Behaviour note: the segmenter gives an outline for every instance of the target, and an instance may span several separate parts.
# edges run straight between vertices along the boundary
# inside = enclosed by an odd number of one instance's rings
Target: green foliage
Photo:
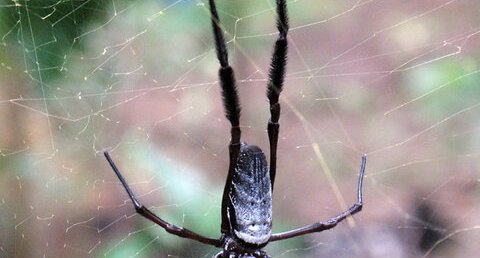
[[[421,107],[419,109],[425,116],[434,120],[445,116],[451,114],[453,110],[464,108],[466,103],[473,103],[478,100],[478,96],[480,96],[480,87],[477,85],[480,78],[480,74],[472,71],[478,70],[478,64],[473,60],[464,59],[456,62],[451,60],[441,61],[431,65],[412,70],[406,84],[409,88],[408,92],[411,94],[410,99],[414,99],[420,96],[425,96],[420,99]]]
[[[12,1],[16,4],[8,8],[0,8],[1,21],[0,26],[1,43],[8,46],[8,57],[12,59],[7,61],[13,63],[12,66],[27,66],[20,70],[26,71],[33,79],[46,83],[58,77],[61,73],[63,65],[66,62],[65,57],[75,48],[81,48],[81,42],[75,40],[82,32],[86,25],[94,20],[100,20],[105,18],[106,12],[102,7],[106,1],[54,1],[33,0],[29,1]],[[7,54],[3,53],[2,55],[7,59]],[[24,63],[19,61],[23,59]]]
[[[150,199],[158,199],[157,206],[147,202],[143,204],[150,209],[160,217],[173,224],[188,228],[203,235],[209,236],[213,238],[220,236],[220,198],[222,189],[216,188],[210,190],[211,195],[207,195],[203,189],[210,188],[203,178],[204,172],[192,170],[168,158],[158,149],[153,145],[145,145],[140,148],[130,150],[125,157],[132,157],[132,163],[138,165],[136,171],[150,171],[153,175],[149,185],[154,189]],[[192,248],[192,244],[196,247],[190,240],[180,241],[179,237],[170,234],[160,227],[142,217],[137,218],[145,230],[141,230],[124,240],[118,239],[112,243],[116,244],[120,241],[125,242],[121,247],[114,247],[116,253],[125,255],[123,249],[137,251],[145,247],[147,241],[155,240],[149,245],[162,245],[161,249],[177,250],[182,243]],[[204,251],[210,250],[208,246],[198,244],[198,248]],[[131,172],[124,171],[125,176],[132,179]],[[150,177],[150,173],[144,172],[148,174],[141,177]],[[158,249],[157,246],[150,249]]]

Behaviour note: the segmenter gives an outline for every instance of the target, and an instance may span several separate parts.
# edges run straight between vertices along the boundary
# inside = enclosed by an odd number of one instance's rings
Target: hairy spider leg
[[[267,96],[269,100],[270,110],[271,116],[268,123],[268,134],[270,145],[270,172],[271,186],[273,191],[276,171],[277,148],[279,129],[279,123],[280,111],[279,96],[283,87],[286,68],[288,47],[287,34],[289,29],[287,9],[285,0],[279,0],[276,2],[277,20],[277,27],[279,34],[275,44],[270,66],[269,74],[269,78],[267,86]]]
[[[113,170],[122,184],[129,196],[134,206],[137,213],[149,220],[164,228],[167,232],[180,237],[195,240],[205,244],[213,245],[220,248],[222,243],[220,239],[214,239],[203,236],[185,228],[174,225],[167,222],[156,215],[147,208],[141,204],[135,196],[124,178],[107,151],[105,151],[104,155]]]
[[[240,107],[234,74],[234,72],[228,61],[228,52],[223,33],[220,27],[220,22],[214,0],[209,0],[213,32],[215,41],[216,53],[220,64],[219,73],[219,78],[222,91],[222,96],[226,117],[231,122],[231,139],[229,146],[230,164],[222,198],[222,208],[221,212],[222,216],[221,230],[223,234],[231,232],[231,226],[229,222],[227,208],[229,201],[228,191],[231,187],[236,165],[240,151],[240,145],[241,131],[239,126],[240,112],[241,108]]]
[[[365,171],[366,163],[366,156],[365,153],[362,157],[362,159],[358,182],[357,191],[357,202],[348,209],[342,212],[336,216],[327,220],[328,221],[315,223],[300,228],[285,232],[274,234],[270,237],[270,241],[274,241],[287,239],[311,233],[320,232],[330,229],[334,227],[349,216],[351,216],[361,211],[363,204],[362,196],[363,180]]]

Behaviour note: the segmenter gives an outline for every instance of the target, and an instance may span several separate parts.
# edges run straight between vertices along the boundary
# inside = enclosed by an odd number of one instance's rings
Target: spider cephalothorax
[[[106,158],[127,192],[137,212],[141,215],[162,227],[168,232],[172,234],[222,248],[215,258],[266,258],[270,257],[261,249],[270,242],[326,230],[334,227],[346,218],[362,210],[362,185],[366,162],[366,155],[362,157],[357,193],[357,201],[351,207],[325,222],[319,222],[282,233],[272,234],[272,194],[276,172],[277,149],[280,111],[279,97],[283,87],[287,55],[287,40],[288,26],[287,9],[285,0],[276,0],[278,37],[276,41],[271,62],[267,87],[267,95],[270,107],[270,117],[267,128],[270,147],[270,166],[268,166],[266,157],[259,147],[241,142],[241,132],[239,124],[240,116],[240,107],[233,70],[228,61],[228,53],[216,9],[214,0],[209,0],[216,52],[220,65],[219,76],[226,116],[231,125],[231,140],[229,144],[229,151],[230,163],[222,199],[222,208],[221,237],[217,239],[206,237],[184,228],[176,226],[165,221],[146,208],[138,201],[108,153],[104,152]]]
[[[214,258],[269,258],[265,251],[261,250],[261,247],[257,246],[251,246],[251,248],[244,246],[240,243],[235,241],[235,239],[229,236],[224,236],[222,239],[223,243],[222,248],[223,250],[214,256]]]

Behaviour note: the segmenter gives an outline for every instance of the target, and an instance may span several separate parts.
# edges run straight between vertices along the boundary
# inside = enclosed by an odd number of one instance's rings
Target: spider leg
[[[282,90],[285,74],[287,58],[288,43],[287,42],[287,35],[289,27],[288,24],[288,17],[286,4],[285,0],[276,0],[277,4],[276,8],[277,12],[277,27],[279,34],[275,44],[274,51],[271,60],[269,74],[269,78],[267,86],[267,96],[269,100],[271,117],[268,123],[268,133],[270,145],[270,176],[272,189],[273,189],[276,172],[276,161],[279,126],[278,119],[279,121],[280,111],[279,96]]]
[[[362,155],[362,160],[360,172],[358,182],[357,197],[357,201],[350,208],[334,217],[329,219],[325,222],[320,222],[305,226],[300,228],[285,232],[274,234],[270,237],[270,241],[274,241],[288,239],[294,237],[316,232],[321,232],[332,228],[345,219],[349,216],[351,216],[361,211],[363,203],[362,198],[363,179],[365,170],[366,162],[366,155]]]
[[[104,155],[113,170],[121,182],[123,186],[128,194],[134,206],[137,213],[149,220],[157,224],[166,230],[167,232],[180,237],[195,240],[200,242],[206,244],[212,245],[217,247],[221,247],[221,240],[205,237],[187,229],[171,224],[160,218],[140,203],[131,190],[126,181],[113,161],[110,156],[108,152],[104,151]]]
[[[220,22],[214,0],[209,0],[210,6],[212,24],[215,41],[216,53],[220,64],[219,73],[220,84],[222,89],[223,102],[227,118],[230,122],[232,127],[232,135],[231,144],[240,144],[240,130],[239,126],[240,112],[240,105],[236,85],[236,81],[234,76],[234,72],[228,61],[228,52],[223,33],[220,27]]]
[[[222,96],[226,117],[231,124],[231,138],[229,146],[230,164],[222,199],[222,219],[221,230],[223,234],[231,231],[228,216],[228,204],[229,202],[228,191],[231,187],[233,177],[240,149],[240,144],[241,130],[239,126],[240,112],[240,107],[234,74],[234,72],[228,61],[228,53],[223,33],[220,27],[220,22],[214,0],[209,0],[213,32],[215,41],[216,54],[220,64],[219,73],[220,84],[222,89]]]

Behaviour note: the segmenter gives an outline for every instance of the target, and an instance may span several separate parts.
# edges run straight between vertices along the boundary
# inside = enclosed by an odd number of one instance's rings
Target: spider
[[[357,201],[350,208],[323,222],[319,222],[282,233],[272,234],[272,192],[275,180],[280,109],[279,96],[283,86],[287,57],[287,41],[288,25],[287,8],[285,0],[277,0],[276,4],[278,37],[276,41],[271,62],[267,87],[267,95],[270,106],[270,118],[267,129],[270,146],[270,168],[263,152],[259,147],[241,142],[241,130],[239,126],[240,112],[240,107],[233,70],[228,61],[228,54],[223,34],[221,28],[214,0],[209,0],[210,10],[217,57],[220,63],[219,78],[226,117],[231,125],[231,139],[229,145],[229,165],[227,178],[222,197],[221,212],[221,238],[209,238],[182,227],[171,224],[156,215],[138,201],[124,178],[108,153],[104,152],[105,157],[131,199],[137,213],[165,229],[168,233],[223,249],[213,258],[268,258],[267,253],[261,249],[270,242],[287,239],[311,233],[324,231],[334,227],[349,216],[359,212],[362,208],[362,187],[366,161],[366,155],[362,156],[361,166],[358,180]]]

